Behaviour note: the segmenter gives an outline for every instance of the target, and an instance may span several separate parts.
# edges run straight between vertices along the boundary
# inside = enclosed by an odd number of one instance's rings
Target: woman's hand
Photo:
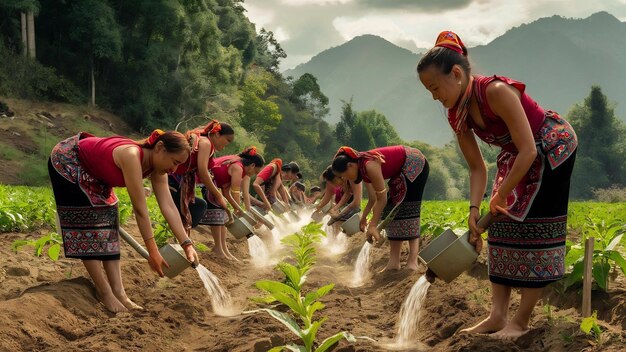
[[[218,193],[218,194],[215,199],[219,206],[225,209],[228,209],[228,205],[224,196]]]
[[[195,266],[195,265],[199,264],[199,258],[197,253],[194,247],[191,243],[190,245],[186,245],[184,248],[185,253],[188,261],[194,264],[194,268]]]
[[[377,226],[373,226],[371,225],[367,228],[366,237],[368,242],[374,244],[374,242],[377,243],[381,240],[381,236],[377,228]]]
[[[170,267],[168,263],[163,258],[158,250],[154,250],[149,252],[149,256],[148,261],[150,266],[152,270],[158,273],[160,277],[164,277],[163,266],[167,268],[169,268]]]
[[[494,216],[498,213],[508,214],[507,207],[506,197],[502,196],[498,190],[491,199],[490,204],[490,211]]]
[[[333,208],[334,209],[329,210],[329,214],[332,218],[336,218],[339,217],[340,214],[339,214],[338,210]]]
[[[476,252],[479,253],[481,252],[483,245],[483,241],[481,235],[484,231],[484,229],[478,228],[477,224],[480,216],[479,209],[474,207],[470,208],[470,213],[468,219],[468,226],[470,230],[469,240],[470,244],[474,245]]]
[[[266,211],[270,211],[271,209],[271,204],[268,202],[264,202],[263,207]]]
[[[364,216],[362,216],[360,220],[359,227],[361,232],[365,232],[368,222],[367,223],[367,218]]]

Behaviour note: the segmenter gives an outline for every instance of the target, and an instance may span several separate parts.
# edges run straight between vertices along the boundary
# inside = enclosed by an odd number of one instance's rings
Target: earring
[[[463,83],[460,81],[458,81],[458,85],[461,85]]]

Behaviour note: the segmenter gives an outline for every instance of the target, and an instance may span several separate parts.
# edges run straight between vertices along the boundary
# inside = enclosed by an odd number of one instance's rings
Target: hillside
[[[117,134],[133,136],[132,130],[122,119],[108,112],[94,108],[60,103],[38,102],[0,97],[0,101],[6,103],[14,115],[10,117],[5,114],[0,114],[0,162],[3,166],[0,170],[0,184],[37,184],[47,179],[47,161],[51,148],[59,141],[81,131],[85,131],[101,136]]]
[[[598,83],[611,101],[617,102],[616,113],[622,120],[626,120],[626,106],[619,103],[626,100],[626,94],[620,85],[626,80],[626,67],[620,63],[626,54],[626,24],[605,12],[600,12],[583,19],[570,19],[557,16],[542,19],[511,29],[487,45],[470,48],[469,52],[475,73],[508,75],[527,83],[529,92],[541,105],[565,114],[573,104],[581,102],[589,92],[591,85]],[[431,97],[418,81],[415,70],[415,66],[420,56],[372,34],[357,37],[342,45],[323,51],[309,61],[283,73],[287,76],[298,77],[307,71],[317,77],[323,92],[329,97],[331,110],[329,122],[337,122],[340,114],[341,100],[348,100],[352,97],[355,110],[375,109],[386,115],[404,140],[418,140],[440,146],[449,141],[452,135],[445,119],[445,112]]]

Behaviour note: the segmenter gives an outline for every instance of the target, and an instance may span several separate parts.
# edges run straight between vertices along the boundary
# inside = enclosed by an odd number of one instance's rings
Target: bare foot
[[[529,329],[521,326],[513,321],[510,321],[504,328],[490,335],[491,337],[499,339],[513,341],[525,334],[529,331]]]
[[[493,333],[502,329],[506,326],[506,319],[499,319],[488,317],[473,327],[460,330],[461,333],[478,334]]]
[[[225,253],[223,251],[217,250],[213,249],[215,250],[212,250],[212,254],[217,257],[227,259],[229,259],[229,256]]]
[[[381,273],[386,272],[397,271],[400,269],[400,265],[398,262],[397,264],[393,263],[388,263],[386,267],[379,272]]]
[[[143,307],[140,306],[132,301],[126,296],[124,294],[124,297],[122,297],[116,296],[121,303],[129,310],[143,310]]]
[[[101,302],[105,305],[106,309],[113,313],[128,312],[128,309],[112,294],[109,295],[101,296],[99,298]]]
[[[408,264],[404,267],[411,270],[416,271],[418,270],[418,264],[416,263],[412,263],[410,264],[406,263]]]

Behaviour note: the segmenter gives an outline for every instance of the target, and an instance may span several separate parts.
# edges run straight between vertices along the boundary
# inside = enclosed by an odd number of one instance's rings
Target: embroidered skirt
[[[203,215],[198,224],[214,226],[221,226],[225,225],[228,219],[228,215],[225,209],[218,205],[215,200],[212,194],[211,195],[207,188],[203,186],[202,189],[202,194],[205,201],[207,205]]]
[[[78,183],[74,183],[68,180],[57,171],[49,159],[48,170],[51,181],[60,223],[65,256],[69,258],[76,258],[84,260],[120,260],[119,228],[119,219],[118,204],[93,206],[90,200]]]
[[[560,279],[564,275],[565,244],[567,229],[567,217],[570,181],[575,159],[575,151],[563,163],[553,169],[548,164],[550,155],[541,157],[543,164],[538,190],[533,200],[527,215],[523,221],[518,221],[502,215],[491,225],[488,235],[488,267],[490,282],[515,287],[540,288]]]
[[[385,230],[389,240],[412,240],[420,237],[420,220],[422,199],[429,172],[429,164],[419,150],[412,148],[404,147],[407,151],[405,163],[403,167],[403,172],[397,177],[392,178],[388,184],[389,191],[387,204],[382,212],[381,221],[390,214],[396,204],[399,204],[394,219],[387,226]]]

